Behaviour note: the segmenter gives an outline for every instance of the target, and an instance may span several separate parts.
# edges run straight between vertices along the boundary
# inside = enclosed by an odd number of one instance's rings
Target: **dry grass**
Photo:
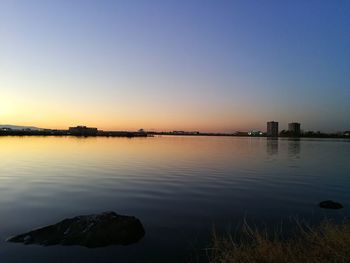
[[[294,236],[288,239],[284,239],[277,234],[270,236],[265,232],[254,230],[245,224],[242,230],[243,234],[239,238],[235,238],[230,235],[223,237],[219,237],[215,232],[213,235],[212,248],[208,250],[209,263],[224,263],[228,262],[233,263],[298,263],[341,263],[350,262],[350,222],[346,222],[339,224],[326,220],[316,227],[310,227],[298,225],[298,230]]]

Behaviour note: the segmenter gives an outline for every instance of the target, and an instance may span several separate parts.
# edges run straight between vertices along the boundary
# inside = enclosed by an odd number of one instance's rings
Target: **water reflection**
[[[266,150],[269,155],[274,155],[278,154],[278,139],[276,138],[267,138],[266,143]]]
[[[234,137],[167,136],[146,138],[100,138],[46,137],[0,137],[0,241],[0,262],[23,262],[29,258],[31,262],[41,263],[110,262],[188,262],[188,251],[193,241],[198,240],[198,248],[205,248],[210,241],[212,226],[223,228],[236,225],[245,218],[254,224],[266,223],[272,226],[294,215],[315,221],[327,214],[316,205],[322,200],[332,199],[341,201],[345,207],[339,214],[330,211],[332,218],[349,214],[350,167],[349,163],[350,143],[338,140],[299,140]],[[122,214],[133,215],[140,219],[148,232],[141,241],[130,246],[109,246],[90,250],[76,246],[33,247],[3,242],[7,237],[25,230],[47,225],[75,215],[97,214],[105,211],[115,211]]]
[[[300,138],[292,138],[288,139],[288,155],[291,157],[299,157],[301,149],[300,142]]]

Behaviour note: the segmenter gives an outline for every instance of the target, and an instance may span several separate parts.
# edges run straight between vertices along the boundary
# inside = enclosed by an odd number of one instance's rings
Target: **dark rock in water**
[[[335,202],[331,200],[325,200],[327,201],[323,201],[319,203],[319,205],[321,208],[330,209],[339,209],[343,208],[343,205],[337,202]]]
[[[18,242],[26,244],[38,244],[46,246],[59,244],[64,245],[79,245],[91,248],[106,246],[114,244],[123,245],[127,245],[138,242],[145,234],[144,228],[140,221],[136,217],[120,215],[113,212],[106,212],[96,215],[86,215],[65,219],[55,224],[38,229],[16,236],[10,238],[6,241],[13,242]]]

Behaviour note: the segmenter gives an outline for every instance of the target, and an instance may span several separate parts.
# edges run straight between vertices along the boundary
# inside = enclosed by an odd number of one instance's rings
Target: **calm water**
[[[93,262],[185,262],[194,251],[207,245],[213,226],[223,229],[233,227],[245,218],[254,224],[265,224],[272,225],[296,216],[315,222],[323,217],[342,218],[350,213],[350,142],[338,140],[293,140],[281,139],[277,141],[259,138],[211,137],[161,137],[128,139],[124,138],[23,137],[0,137],[0,262]],[[140,243],[124,247],[116,246],[94,249],[56,246],[50,247],[6,243],[2,241],[9,236],[59,221],[64,218],[82,214],[97,213],[111,209],[118,213],[137,216],[144,224],[146,235]],[[321,210],[317,206],[318,202],[327,199],[334,199],[345,204],[345,209],[334,211]]]

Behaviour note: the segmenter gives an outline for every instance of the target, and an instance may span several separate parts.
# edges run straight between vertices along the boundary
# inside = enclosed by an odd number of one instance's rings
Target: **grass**
[[[209,262],[214,263],[286,263],[346,263],[350,262],[350,222],[348,221],[338,224],[328,220],[324,220],[319,226],[311,227],[297,223],[297,231],[288,239],[284,238],[279,234],[270,235],[265,231],[261,231],[251,228],[245,223],[239,237],[228,234],[225,236],[219,236],[214,232],[211,248],[207,250]]]

